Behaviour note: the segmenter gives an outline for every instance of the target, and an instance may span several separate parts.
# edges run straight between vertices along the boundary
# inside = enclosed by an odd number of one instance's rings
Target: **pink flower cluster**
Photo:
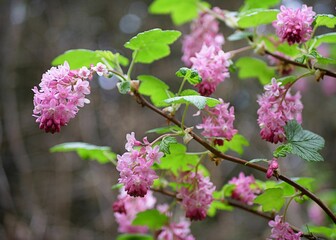
[[[233,122],[235,118],[234,112],[234,108],[233,106],[229,108],[229,103],[224,103],[222,99],[219,99],[221,103],[212,108],[206,108],[207,116],[203,116],[203,123],[196,126],[199,129],[204,129],[202,133],[203,136],[209,138],[214,139],[214,143],[218,145],[223,145],[225,139],[230,141],[233,137],[238,131],[233,127]]]
[[[274,143],[283,142],[286,138],[284,130],[284,127],[289,120],[295,120],[300,123],[302,122],[302,112],[303,106],[301,102],[301,96],[298,91],[293,97],[289,92],[289,90],[279,84],[273,77],[271,84],[264,86],[265,92],[262,96],[259,96],[257,101],[260,106],[257,112],[258,114],[258,123],[261,129],[260,136],[265,140]]]
[[[281,12],[277,16],[277,20],[273,22],[273,26],[276,28],[276,32],[282,41],[287,41],[291,45],[295,43],[303,43],[310,39],[312,31],[311,25],[314,20],[315,13],[312,9],[312,7],[307,7],[307,5],[303,5],[301,9],[294,10],[290,8],[286,8],[284,5],[280,7]]]
[[[124,183],[125,189],[130,196],[139,197],[144,197],[149,189],[153,183],[154,179],[158,178],[157,174],[151,168],[154,162],[159,162],[160,158],[164,155],[159,149],[159,146],[152,147],[146,138],[143,139],[143,143],[136,141],[134,131],[130,134],[126,134],[127,142],[125,146],[127,152],[121,156],[119,155],[117,156],[118,160],[117,169],[120,173],[119,183]]]
[[[221,48],[224,43],[224,39],[223,35],[219,33],[219,23],[213,15],[204,12],[199,15],[198,19],[193,22],[191,26],[191,33],[183,38],[182,49],[183,54],[182,59],[186,66],[190,67],[193,63],[189,60],[196,55],[195,54],[201,50],[203,44],[206,44],[208,46],[213,46]],[[223,16],[224,14],[222,10],[216,7],[212,10],[218,14],[218,15]]]
[[[209,45],[203,44],[201,50],[194,55],[196,56],[191,58],[192,68],[196,69],[202,78],[202,82],[196,85],[199,93],[203,96],[210,96],[216,89],[219,83],[223,82],[226,78],[230,76],[228,68],[230,65],[230,60],[231,55],[229,53],[225,53],[218,47],[213,45]]]
[[[273,239],[276,240],[298,240],[302,239],[300,237],[302,234],[302,232],[295,233],[292,228],[291,228],[287,222],[283,222],[281,216],[277,215],[274,220],[269,221],[269,226],[272,227],[271,234],[269,240]]]
[[[190,223],[187,219],[181,218],[179,222],[172,222],[162,228],[157,238],[159,240],[194,240],[195,238],[191,235],[190,230]]]
[[[40,89],[35,86],[33,89],[34,95],[34,99],[33,101],[34,105],[33,116],[37,118],[36,120],[39,124],[39,128],[52,133],[59,132],[61,127],[66,125],[76,115],[79,110],[79,107],[83,107],[85,103],[91,102],[84,96],[90,93],[89,81],[92,77],[93,72],[97,72],[99,74],[104,74],[108,72],[104,64],[98,63],[96,67],[92,66],[90,70],[86,67],[83,67],[79,70],[70,70],[69,63],[65,62],[57,67],[53,67],[45,73],[43,74],[41,82],[39,85]]]
[[[198,173],[191,172],[181,173],[180,180],[181,182],[189,186],[181,187],[177,196],[177,197],[182,199],[182,204],[186,211],[186,217],[192,220],[201,220],[205,219],[209,207],[213,200],[212,195],[215,189],[215,187],[208,177],[205,177]]]
[[[240,172],[239,177],[234,177],[231,181],[230,179],[229,184],[234,184],[235,188],[231,196],[232,198],[244,203],[248,205],[253,205],[253,202],[256,197],[260,192],[260,190],[256,185],[255,179],[252,175],[248,176],[245,176],[243,172]]]
[[[277,161],[277,158],[273,158],[273,159],[269,161],[268,167],[266,175],[267,178],[271,178],[273,175],[274,171],[276,171],[279,167],[279,165]]]
[[[113,205],[114,215],[119,226],[118,231],[122,233],[146,233],[148,230],[148,228],[143,226],[133,226],[132,223],[138,213],[149,209],[153,208],[156,202],[156,198],[155,198],[150,190],[145,197],[141,198],[135,198],[128,195],[124,189],[121,189],[118,199]]]

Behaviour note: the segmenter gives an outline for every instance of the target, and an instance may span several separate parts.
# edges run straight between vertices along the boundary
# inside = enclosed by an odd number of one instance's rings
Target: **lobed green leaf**
[[[136,78],[141,81],[141,83],[139,89],[139,93],[144,95],[149,96],[153,104],[158,107],[164,107],[169,105],[163,100],[165,100],[169,98],[174,95],[169,90],[169,86],[159,79],[153,76],[149,75],[141,75]]]
[[[80,142],[67,142],[69,143],[65,143],[57,145],[56,145],[49,150],[52,152],[68,152],[75,151],[81,158],[86,160],[87,159],[95,160],[102,164],[108,163],[112,160],[116,160],[116,154],[111,151],[109,147],[105,146],[98,146],[86,143]]]
[[[248,78],[258,78],[260,82],[260,83],[264,85],[269,83],[274,76],[275,74],[275,70],[267,65],[264,61],[261,60],[256,58],[246,57],[241,57],[236,61],[236,65],[239,70],[238,74],[239,78],[245,79]]]
[[[205,106],[213,107],[220,103],[220,101],[216,99],[208,97],[193,95],[191,96],[181,96],[170,98],[165,100],[166,103],[171,104],[192,104],[200,110],[205,108]]]
[[[163,226],[168,222],[168,217],[164,214],[155,209],[152,209],[148,210],[138,213],[132,223],[132,225],[137,226],[145,226],[154,231],[159,229]]]
[[[186,79],[190,84],[195,85],[202,82],[202,78],[199,75],[197,70],[195,69],[190,69],[185,67],[181,67],[176,73],[176,76],[179,77]]]
[[[336,24],[336,17],[334,15],[330,14],[317,14],[315,17],[315,22],[314,27],[325,26],[329,28],[335,28]]]
[[[149,7],[149,12],[153,14],[170,14],[174,24],[176,25],[180,25],[184,23],[188,22],[192,20],[198,16],[198,11],[197,13],[198,8],[197,5],[199,1],[200,0],[182,0],[184,1],[178,0],[155,0]]]
[[[75,49],[73,50],[69,50],[55,58],[52,62],[52,65],[59,65],[64,63],[64,61],[66,61],[70,64],[70,69],[78,69],[84,66],[89,67],[91,66],[91,64],[95,65],[100,62],[103,62],[103,58],[104,59],[113,67],[115,67],[117,62],[121,64],[122,65],[127,66],[128,64],[128,59],[124,57],[117,53],[115,54],[109,51],[98,51],[100,50],[95,51],[84,49]]]
[[[160,151],[166,154],[170,154],[170,145],[173,144],[177,143],[177,141],[175,137],[167,136],[169,137],[164,137],[160,143],[160,145],[159,143]]]
[[[225,151],[231,150],[241,155],[243,154],[244,150],[244,146],[249,146],[249,141],[243,136],[239,134],[235,134],[231,140],[229,141],[225,140],[223,145],[221,146],[217,146],[217,149],[222,152],[227,152]]]
[[[181,32],[174,30],[169,30],[153,29],[138,34],[127,42],[124,46],[129,49],[133,50],[133,57],[135,62],[144,63],[149,64],[156,60],[160,59],[169,55],[170,51],[169,45],[175,42],[180,36]]]
[[[280,2],[280,0],[262,0],[264,1],[256,0],[245,0],[243,5],[240,11],[245,11],[249,9],[262,8],[267,8],[272,7],[279,4]]]
[[[269,188],[265,190],[265,192],[258,196],[254,199],[254,203],[259,204],[262,206],[262,210],[266,212],[271,211],[280,211],[280,210],[283,206],[285,202],[285,200],[283,196],[284,193],[282,188]]]
[[[117,240],[154,240],[154,238],[153,237],[149,235],[137,234],[121,234],[123,235],[119,235],[116,239]]]
[[[245,28],[256,27],[260,25],[272,23],[277,17],[278,12],[279,14],[279,10],[271,9],[255,9],[244,12],[243,11],[240,15],[237,23],[240,28]]]

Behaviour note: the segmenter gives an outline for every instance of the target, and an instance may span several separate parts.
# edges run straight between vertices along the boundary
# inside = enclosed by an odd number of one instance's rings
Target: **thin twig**
[[[195,133],[192,130],[188,133],[200,144],[215,155],[216,157],[246,166],[250,167],[259,171],[266,173],[267,169],[261,166],[247,161],[243,159],[225,154],[219,151],[208,143]],[[332,220],[336,224],[336,217],[330,209],[314,194],[302,186],[293,181],[289,178],[284,175],[279,174],[275,173],[273,176],[278,178],[282,180],[295,188],[300,191],[311,199],[319,205]],[[175,118],[165,113],[150,103],[140,94],[136,91],[133,92],[136,97],[138,102],[143,106],[145,106],[157,113],[178,126],[181,126],[181,122]]]

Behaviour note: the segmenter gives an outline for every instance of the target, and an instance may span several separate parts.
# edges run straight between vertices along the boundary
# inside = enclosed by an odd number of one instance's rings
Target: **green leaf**
[[[240,57],[236,62],[236,66],[238,67],[239,71],[238,76],[243,79],[250,78],[258,78],[260,82],[260,83],[264,85],[269,83],[274,76],[275,74],[275,70],[269,67],[265,62],[261,60],[256,58],[246,57]]]
[[[167,136],[169,137],[164,137],[160,143],[159,145],[160,149],[160,151],[164,152],[166,154],[170,154],[170,150],[169,149],[171,144],[173,144],[177,143],[177,141],[175,137]]]
[[[336,24],[336,17],[334,15],[330,14],[317,14],[315,17],[315,23],[314,27],[325,26],[329,28],[335,28]]]
[[[273,153],[273,155],[275,158],[286,157],[288,153],[291,153],[292,149],[292,145],[290,144],[283,144],[276,148],[276,149]]]
[[[168,126],[157,128],[156,128],[146,131],[146,133],[152,133],[163,134],[171,132],[176,132],[181,131],[181,128],[178,127],[174,125],[170,126]]]
[[[216,215],[217,210],[230,211],[232,211],[234,208],[228,204],[222,201],[219,201],[215,200],[210,204],[207,214],[208,216],[213,217]]]
[[[145,226],[154,231],[159,229],[163,226],[168,222],[168,217],[164,214],[155,209],[152,209],[148,210],[138,213],[132,223],[132,225],[137,226]]]
[[[178,175],[179,171],[188,171],[194,168],[194,167],[197,163],[199,159],[197,155],[192,155],[186,154],[186,147],[181,144],[177,143],[175,144],[171,144],[170,147],[170,153],[166,154],[165,156],[161,158],[160,163],[158,166],[159,169],[163,169],[172,171],[173,174]]]
[[[262,0],[264,1],[256,0],[245,0],[245,2],[243,6],[242,7],[241,11],[245,11],[249,9],[260,8],[267,8],[272,7],[279,4],[280,0]]]
[[[171,17],[175,25],[179,25],[187,22],[192,20],[198,16],[197,10],[197,6],[198,0],[182,0],[184,1],[176,0],[155,0],[149,7],[149,12],[153,14],[171,14]]]
[[[246,32],[238,30],[236,31],[231,35],[227,38],[230,41],[236,41],[248,38],[249,37],[253,36],[253,34],[249,32]]]
[[[84,66],[89,67],[90,67],[91,64],[95,65],[100,62],[103,62],[103,58],[109,63],[110,63],[112,67],[115,67],[117,62],[121,62],[119,63],[127,67],[128,61],[128,59],[124,57],[117,53],[118,54],[113,54],[112,52],[108,51],[95,51],[84,49],[77,49],[73,50],[69,50],[55,58],[52,62],[52,65],[59,65],[64,63],[64,61],[66,61],[70,64],[70,69],[78,69]]]
[[[166,103],[171,104],[192,104],[200,110],[205,108],[205,106],[213,107],[220,103],[220,101],[216,99],[208,97],[201,96],[197,96],[193,95],[194,96],[182,96],[170,98],[165,100]]]
[[[224,197],[228,197],[232,196],[232,194],[234,190],[236,187],[236,185],[234,184],[225,184],[222,189],[221,191],[223,192]]]
[[[129,93],[131,89],[130,82],[131,81],[124,81],[122,82],[118,82],[117,85],[118,89],[121,94],[125,94]]]
[[[88,159],[95,160],[102,164],[111,162],[111,160],[115,160],[116,158],[116,154],[111,151],[109,147],[105,146],[100,146],[92,145],[87,143],[79,142],[67,142],[69,143],[65,143],[57,145],[56,145],[49,150],[52,152],[69,152],[74,151],[83,159]]]
[[[185,89],[187,90],[183,90],[180,94],[180,96],[188,96],[195,95],[199,96],[200,95],[197,91],[190,89]]]
[[[299,184],[310,191],[314,190],[313,189],[313,182],[316,180],[312,178],[301,177],[303,178],[291,178],[291,180]],[[285,182],[281,182],[277,184],[277,187],[281,187],[283,189],[284,193],[284,197],[294,196],[293,195],[298,192],[297,191],[294,187]]]
[[[329,33],[317,36],[315,38],[316,41],[314,42],[314,38],[312,41],[315,43],[313,45],[313,47],[318,47],[320,44],[325,43],[335,44],[336,42],[336,32],[331,32],[333,33]]]
[[[308,234],[311,233],[315,234],[319,234],[323,235],[328,238],[332,239],[336,239],[336,226],[334,225],[330,227],[322,226],[307,226],[308,230]]]
[[[169,86],[159,79],[153,76],[149,75],[141,75],[136,78],[141,81],[141,83],[139,89],[139,93],[144,95],[149,96],[153,104],[157,107],[164,107],[169,105],[163,101],[169,98],[174,95],[169,90]]]
[[[294,120],[290,120],[284,128],[285,130],[287,140],[285,145],[289,147],[284,149],[288,151],[288,152],[297,155],[303,159],[307,161],[324,161],[323,157],[317,152],[323,148],[325,143],[324,139],[320,136],[314,133],[307,130],[303,130],[301,126]]]
[[[231,140],[230,141],[226,141],[226,139],[224,143],[222,146],[217,146],[217,149],[222,152],[227,152],[225,151],[231,150],[241,155],[243,154],[244,150],[244,146],[249,146],[249,141],[243,136],[239,134],[235,134]]]
[[[254,203],[259,204],[262,206],[262,210],[266,212],[271,211],[280,211],[285,202],[285,200],[283,197],[283,189],[279,188],[268,188],[270,189],[266,189],[265,192],[255,198]]]
[[[176,73],[176,76],[179,77],[186,79],[190,84],[195,85],[201,82],[202,82],[202,78],[199,75],[197,70],[195,69],[190,69],[185,67],[181,67]]]
[[[273,22],[277,17],[277,13],[278,15],[279,11],[274,9],[254,9],[242,13],[239,17],[238,24],[239,27],[244,28],[256,27],[263,24],[268,24]]]
[[[153,237],[149,235],[137,234],[121,234],[123,235],[119,235],[116,240],[154,240],[154,238]]]
[[[175,42],[180,36],[181,32],[174,30],[169,30],[154,29],[140,33],[134,37],[128,42],[124,46],[134,51],[133,54],[134,61],[136,62],[149,64],[156,60],[160,59],[169,55],[170,51],[169,45]]]
[[[297,77],[295,76],[290,75],[292,76],[288,76],[277,79],[277,82],[280,82],[282,86],[284,86],[288,84],[292,83],[297,80]]]
[[[322,57],[317,57],[316,59],[318,64],[326,65],[330,64],[334,64],[334,65],[336,64],[336,60],[332,58],[329,58],[321,56]]]

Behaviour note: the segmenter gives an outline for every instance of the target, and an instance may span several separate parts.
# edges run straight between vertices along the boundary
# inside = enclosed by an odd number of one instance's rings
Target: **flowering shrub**
[[[170,46],[180,37],[181,31],[153,29],[138,34],[124,45],[134,53],[128,68],[128,59],[119,54],[108,51],[75,50],[64,53],[52,62],[59,67],[53,67],[43,75],[39,87],[34,87],[34,107],[33,114],[41,129],[53,133],[58,132],[73,119],[80,108],[90,101],[85,97],[90,93],[89,81],[95,81],[95,75],[118,78],[117,86],[120,93],[130,95],[142,106],[148,108],[166,120],[167,124],[149,131],[158,135],[151,143],[145,136],[142,141],[136,140],[134,131],[126,135],[125,153],[116,156],[108,147],[100,147],[83,143],[65,143],[52,148],[53,152],[74,150],[81,154],[98,160],[102,163],[112,162],[120,173],[119,182],[113,188],[119,188],[120,192],[112,207],[121,235],[119,239],[147,239],[184,240],[195,239],[190,230],[190,221],[201,220],[214,215],[220,210],[230,210],[234,207],[242,209],[269,220],[269,239],[315,239],[319,235],[331,237],[336,228],[332,226],[302,228],[288,223],[285,218],[289,206],[293,199],[299,203],[310,200],[332,221],[336,224],[336,216],[328,206],[312,193],[311,178],[290,178],[285,175],[286,171],[280,172],[280,163],[286,163],[288,154],[296,155],[305,161],[324,161],[319,151],[324,147],[324,138],[303,128],[301,93],[290,94],[292,87],[306,77],[313,76],[317,82],[336,77],[331,67],[336,61],[330,57],[323,57],[316,49],[323,43],[335,43],[336,35],[332,33],[315,36],[315,30],[321,26],[335,28],[336,16],[316,14],[311,7],[304,5],[299,10],[280,6],[280,10],[268,8],[277,6],[279,1],[247,1],[238,13],[218,8],[209,8],[205,2],[197,0],[177,4],[173,1],[155,0],[150,6],[150,12],[156,14],[171,13],[173,22],[177,25],[192,21],[191,33],[182,38],[182,60],[185,65],[176,72],[176,76],[182,79],[179,89],[175,94],[164,81],[150,75],[133,76],[133,66],[138,63],[149,64],[170,54]],[[250,143],[234,125],[235,115],[234,108],[224,97],[212,99],[212,94],[222,94],[216,89],[224,80],[228,81],[235,68],[240,78],[258,78],[264,87],[264,93],[260,93],[257,102],[259,106],[257,113],[261,139],[278,145],[270,156],[249,161],[235,156],[243,154],[244,148]],[[241,166],[241,173],[222,186],[215,186],[211,174],[203,164],[208,159],[217,165],[224,161],[230,161]],[[225,41],[219,27],[221,21],[234,32],[227,40],[246,40],[247,46],[226,52],[222,50]],[[189,107],[195,107],[202,120],[193,126],[185,125]],[[172,198],[171,204],[159,205],[155,208],[156,198],[154,194],[163,194]],[[190,140],[199,143],[206,151],[198,152],[187,152]],[[246,176],[243,171],[249,168],[261,172],[265,176],[257,181],[253,175]],[[273,27],[273,32],[257,34],[257,27],[267,24]],[[237,59],[237,55],[250,50],[261,57],[256,58],[244,56]],[[268,65],[267,60],[277,68]]]

